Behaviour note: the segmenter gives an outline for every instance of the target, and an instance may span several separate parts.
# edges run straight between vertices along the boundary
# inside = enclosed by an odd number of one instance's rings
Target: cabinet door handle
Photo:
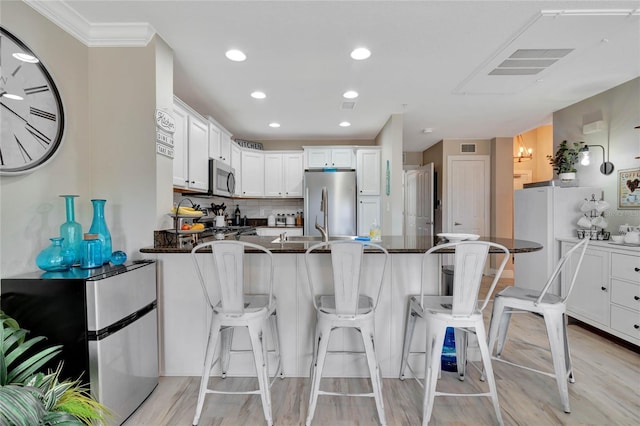
[[[640,301],[640,296],[634,296],[634,300],[638,301],[639,299]]]
[[[602,291],[607,291],[607,288],[603,286],[601,288]]]
[[[634,270],[636,272],[640,272],[640,268],[639,267],[635,267]]]
[[[636,324],[634,324],[634,328],[637,329],[639,329],[640,327],[640,325]]]

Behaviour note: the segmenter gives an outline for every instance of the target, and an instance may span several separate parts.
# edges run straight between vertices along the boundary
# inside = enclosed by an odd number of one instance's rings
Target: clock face
[[[0,174],[6,175],[30,172],[50,160],[61,145],[65,119],[60,95],[52,78],[44,66],[25,44],[0,26],[0,117],[1,121],[0,144]]]

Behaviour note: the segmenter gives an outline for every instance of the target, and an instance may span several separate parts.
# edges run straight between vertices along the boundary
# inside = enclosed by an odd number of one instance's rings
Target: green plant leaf
[[[42,403],[38,397],[39,390],[18,385],[8,385],[6,386],[0,386],[0,424],[4,425],[29,426],[38,425],[46,412]]]
[[[40,368],[60,353],[60,346],[51,347],[37,353],[26,360],[13,369],[8,375],[7,380],[11,383],[21,383],[37,373]]]

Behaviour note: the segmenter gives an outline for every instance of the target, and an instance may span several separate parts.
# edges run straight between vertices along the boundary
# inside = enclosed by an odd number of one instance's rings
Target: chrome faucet
[[[320,209],[324,214],[324,226],[320,226],[317,221],[317,215],[315,221],[315,227],[320,233],[322,237],[322,242],[328,242],[329,238],[328,217],[328,195],[327,188],[323,186],[322,191],[321,205]]]

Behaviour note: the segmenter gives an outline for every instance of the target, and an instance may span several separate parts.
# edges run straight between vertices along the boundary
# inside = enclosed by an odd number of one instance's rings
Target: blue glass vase
[[[62,246],[72,251],[74,256],[73,261],[74,265],[80,263],[80,247],[82,240],[82,227],[75,219],[74,198],[79,197],[76,195],[61,195],[60,197],[65,198],[66,212],[66,222],[60,226],[60,237],[64,238]]]
[[[40,252],[36,258],[36,263],[39,268],[43,270],[52,272],[61,271],[65,271],[71,268],[74,257],[73,251],[63,246],[63,238],[59,237],[53,237],[55,238],[50,238],[51,244]]]
[[[91,226],[88,233],[91,234],[98,234],[98,239],[102,242],[103,263],[108,263],[111,258],[112,252],[112,244],[111,235],[107,226],[104,215],[104,207],[107,200],[101,199],[92,199],[91,201],[93,205],[93,218]]]

